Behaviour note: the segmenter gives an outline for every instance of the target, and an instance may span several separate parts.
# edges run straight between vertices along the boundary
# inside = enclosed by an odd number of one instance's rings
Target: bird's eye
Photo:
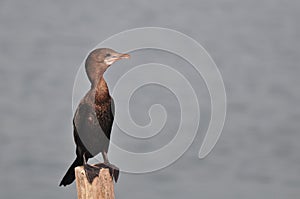
[[[111,54],[110,54],[109,53],[104,56],[107,57],[111,56]]]

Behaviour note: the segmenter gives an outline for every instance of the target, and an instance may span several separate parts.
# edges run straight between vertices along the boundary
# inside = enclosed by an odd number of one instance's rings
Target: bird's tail
[[[77,157],[72,164],[66,173],[59,185],[60,186],[65,186],[71,184],[75,179],[75,167],[82,165],[83,165],[83,160],[84,159]]]

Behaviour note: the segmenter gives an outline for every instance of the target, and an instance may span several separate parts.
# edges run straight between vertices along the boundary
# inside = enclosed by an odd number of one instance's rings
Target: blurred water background
[[[132,28],[148,26],[158,26],[178,30],[190,36],[202,44],[214,59],[224,79],[228,100],[228,113],[222,136],[211,154],[203,160],[198,159],[198,152],[209,117],[209,98],[203,81],[196,77],[188,64],[167,53],[151,50],[139,51],[132,54],[135,58],[126,63],[118,63],[107,72],[106,77],[110,87],[115,83],[120,73],[129,69],[132,63],[144,63],[156,61],[174,66],[193,81],[198,81],[197,94],[201,101],[201,128],[195,141],[185,155],[169,167],[156,172],[138,175],[122,173],[116,188],[116,198],[173,198],[238,199],[299,198],[300,194],[300,122],[299,102],[300,98],[300,69],[299,65],[300,41],[300,5],[299,1],[263,0],[159,1],[155,0],[151,1],[74,1],[0,0],[0,134],[0,198],[6,199],[25,198],[76,198],[75,184],[67,188],[59,188],[58,184],[75,155],[72,134],[72,89],[77,70],[87,53],[100,42],[113,34]],[[178,126],[178,103],[169,91],[160,87],[147,87],[140,89],[131,103],[133,117],[141,124],[147,124],[147,107],[154,103],[164,104],[173,117],[166,125],[175,131]],[[166,135],[152,141],[134,142],[122,135],[118,128],[114,128],[113,140],[129,150],[146,152],[161,147],[173,135],[171,130]]]

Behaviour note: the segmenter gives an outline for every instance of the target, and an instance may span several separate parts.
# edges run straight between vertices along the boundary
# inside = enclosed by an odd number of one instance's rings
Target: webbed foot
[[[87,179],[89,181],[90,185],[96,177],[98,177],[100,170],[99,168],[88,164],[85,164],[83,165]]]
[[[100,169],[104,168],[108,168],[111,176],[115,182],[117,182],[119,177],[119,168],[112,164],[108,162],[103,162],[105,163],[101,163],[94,165],[94,166],[98,168],[100,172]]]

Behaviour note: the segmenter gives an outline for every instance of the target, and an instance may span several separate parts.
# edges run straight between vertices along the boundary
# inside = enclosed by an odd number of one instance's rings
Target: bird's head
[[[107,68],[115,62],[121,59],[127,58],[131,57],[127,54],[125,54],[119,53],[111,49],[107,48],[100,48],[92,51],[89,55],[87,59],[87,63],[88,62],[91,64],[101,64],[106,66]]]
[[[131,56],[128,54],[119,53],[111,49],[107,48],[99,48],[94,50],[87,56],[86,63],[85,62],[86,71],[91,82],[95,81],[95,79],[102,75],[110,65],[111,65],[115,62],[121,59],[129,58]]]

